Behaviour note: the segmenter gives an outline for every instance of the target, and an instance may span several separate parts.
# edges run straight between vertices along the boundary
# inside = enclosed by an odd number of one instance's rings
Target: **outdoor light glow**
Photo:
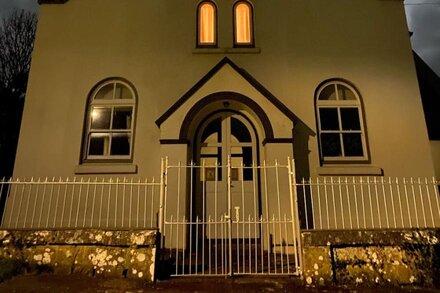
[[[94,109],[91,114],[92,119],[94,119],[94,120],[99,118],[100,116],[100,114],[98,110]]]

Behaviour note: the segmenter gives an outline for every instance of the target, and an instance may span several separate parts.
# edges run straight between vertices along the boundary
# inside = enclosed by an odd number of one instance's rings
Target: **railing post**
[[[290,191],[290,195],[291,199],[290,199],[292,219],[292,226],[296,235],[294,240],[297,245],[297,254],[299,258],[299,263],[298,261],[297,268],[300,276],[302,273],[302,268],[303,260],[301,240],[301,234],[299,220],[298,200],[297,191],[296,172],[295,167],[295,163],[294,159],[288,158],[289,179]]]
[[[162,157],[161,159],[161,168],[160,185],[160,189],[159,210],[159,224],[158,226],[161,239],[160,244],[162,246],[164,245],[163,241],[164,237],[163,233],[164,229],[164,202],[165,192],[166,184],[165,186],[166,174],[166,169],[165,162],[166,162]]]
[[[8,196],[8,192],[4,192],[6,193],[3,205],[4,206],[0,207],[1,211],[0,210],[1,218],[0,227],[3,227],[4,221],[4,217],[6,210],[6,205]],[[5,185],[6,186],[8,186],[7,182],[6,184],[6,179],[7,178],[3,177],[0,183],[0,204],[1,206],[3,195]]]
[[[227,186],[228,204],[228,215],[225,216],[228,222],[228,245],[229,251],[228,249],[229,257],[229,275],[231,276],[233,275],[232,256],[232,223],[231,210],[232,212],[231,186],[232,182],[231,181],[231,156],[228,156],[227,170],[228,182]]]

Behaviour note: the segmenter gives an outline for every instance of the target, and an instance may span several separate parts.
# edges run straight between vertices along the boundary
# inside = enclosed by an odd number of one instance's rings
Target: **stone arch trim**
[[[261,123],[262,128],[265,137],[263,141],[273,141],[274,139],[273,129],[269,119],[264,110],[254,101],[248,97],[239,93],[233,92],[229,92],[225,91],[211,94],[207,96],[199,101],[189,110],[184,119],[181,125],[179,136],[179,141],[191,141],[190,132],[195,116],[201,111],[209,105],[216,102],[237,102],[242,104],[252,110]],[[208,113],[206,115],[208,116],[212,113]]]

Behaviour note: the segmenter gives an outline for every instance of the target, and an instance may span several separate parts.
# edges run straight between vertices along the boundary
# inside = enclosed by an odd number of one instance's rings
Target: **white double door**
[[[230,216],[233,224],[232,233],[232,238],[256,237],[258,233],[254,228],[248,229],[252,222],[257,222],[259,215],[259,196],[258,179],[259,173],[256,167],[257,161],[257,137],[254,127],[246,117],[238,113],[228,111],[216,113],[204,121],[198,130],[196,152],[197,160],[199,164],[196,179],[195,206],[194,213],[199,220],[205,222],[216,222],[227,221]],[[218,233],[213,234],[212,231],[205,231],[205,238],[222,238]]]

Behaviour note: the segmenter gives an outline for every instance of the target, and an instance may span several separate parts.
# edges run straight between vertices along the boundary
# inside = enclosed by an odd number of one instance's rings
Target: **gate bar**
[[[290,184],[291,208],[292,222],[293,230],[295,233],[294,245],[295,247],[295,258],[299,257],[299,262],[296,262],[298,273],[301,277],[302,273],[303,257],[302,253],[301,237],[299,220],[297,189],[295,163],[294,159],[289,158],[288,161],[289,172],[290,174],[289,178],[289,182],[294,184]],[[293,194],[292,191],[292,186],[293,188]]]

